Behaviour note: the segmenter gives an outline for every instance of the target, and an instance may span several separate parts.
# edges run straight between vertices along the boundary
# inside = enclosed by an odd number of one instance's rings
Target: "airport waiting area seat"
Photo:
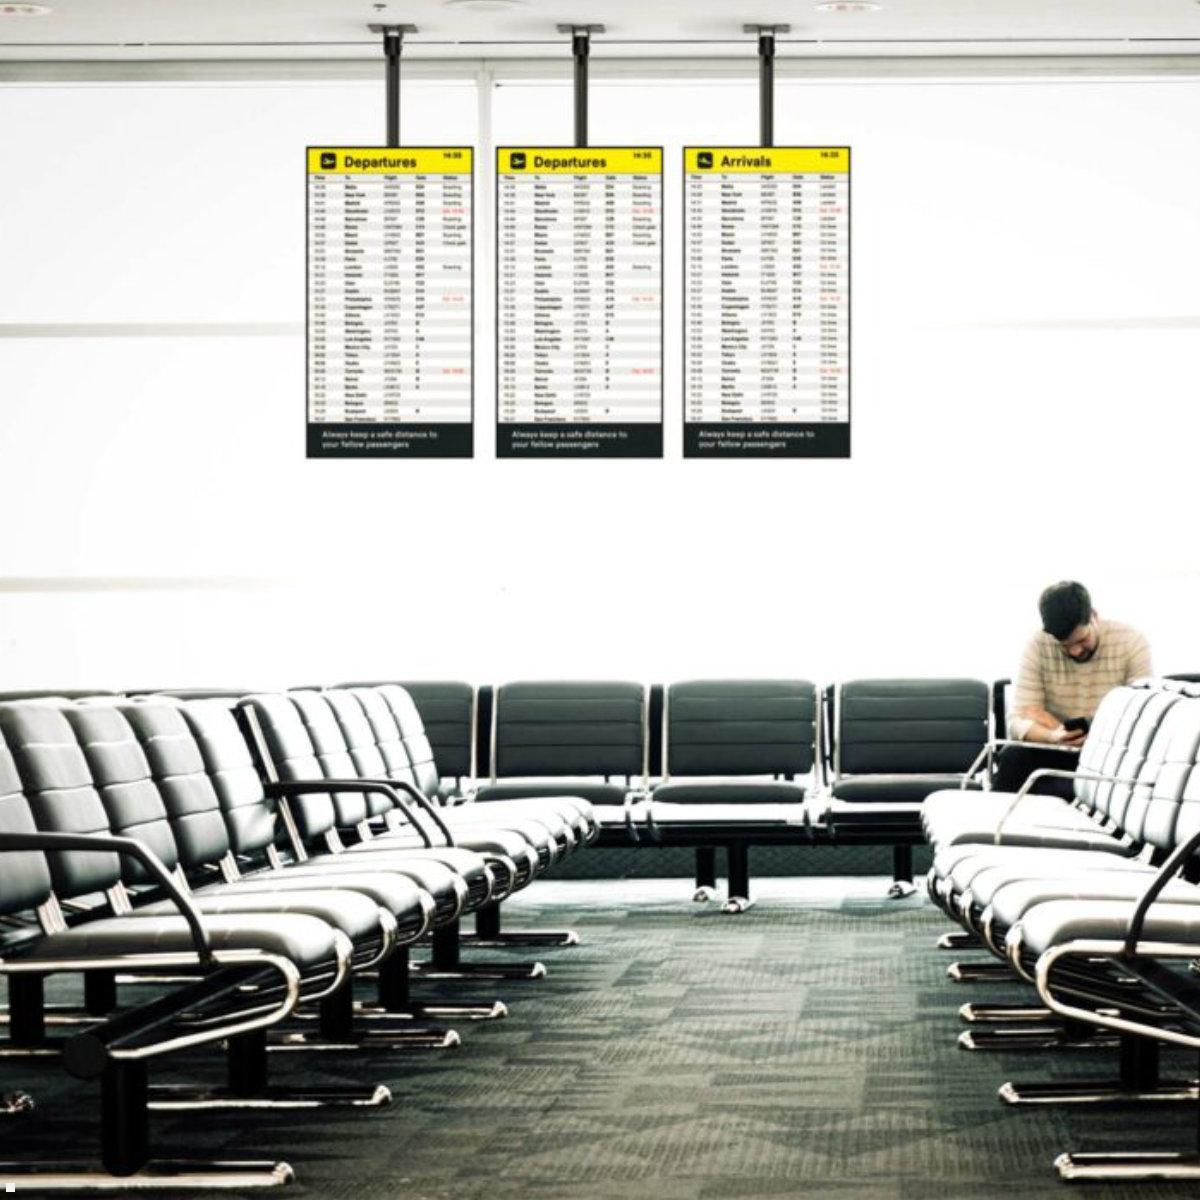
[[[825,760],[828,782],[819,820],[834,840],[850,841],[864,836],[893,844],[893,897],[912,893],[912,846],[924,841],[921,819],[925,797],[936,791],[982,788],[982,779],[973,771],[991,735],[991,691],[984,681],[965,678],[863,679],[837,683],[824,692]]]
[[[750,848],[756,844],[791,844],[808,841],[805,805],[816,760],[817,692],[812,682],[801,680],[700,680],[673,684],[667,689],[663,722],[663,774],[646,807],[645,824],[655,844],[692,846],[697,849],[697,898],[704,898],[715,885],[715,851],[725,847],[729,880],[725,911],[741,912],[750,906]]]
[[[155,1111],[249,1112],[261,1109],[364,1109],[387,1104],[392,1093],[381,1083],[294,1091],[271,1083],[267,1069],[274,1053],[368,1056],[457,1045],[457,1032],[420,1024],[413,1018],[504,1016],[504,1005],[412,1004],[412,982],[537,978],[544,969],[458,961],[457,922],[462,913],[499,902],[578,845],[583,809],[569,804],[569,820],[540,803],[541,821],[494,809],[495,824],[478,816],[454,832],[433,803],[407,805],[418,786],[375,776],[387,737],[367,736],[365,698],[345,690],[340,697],[318,694],[42,697],[0,703],[0,973],[8,983],[6,1062],[58,1062],[81,1079],[102,1079],[100,1164],[0,1163],[0,1185],[42,1192],[160,1187],[174,1194],[209,1188],[256,1189],[285,1183],[293,1173],[284,1162],[156,1163],[150,1157],[150,1117]],[[148,1084],[149,1063],[208,1046],[225,1056],[229,1084]],[[61,973],[82,977],[82,1005],[47,1005],[45,980]],[[8,1092],[2,1110],[15,1118],[31,1106],[26,1092]],[[408,948],[428,939],[433,951],[428,964],[412,962]]]
[[[1071,799],[1034,794],[1027,783],[1018,793],[981,796],[973,813],[951,792],[934,793],[927,801],[926,828],[936,856],[928,878],[930,896],[962,929],[950,945],[989,951],[994,961],[956,963],[948,973],[959,982],[1025,983],[1036,990],[1036,999],[1022,1004],[967,1004],[960,1013],[971,1026],[959,1040],[965,1050],[1109,1051],[1116,1061],[1112,1079],[1098,1081],[1094,1075],[1002,1084],[1000,1099],[1019,1107],[1120,1105],[1129,1111],[1161,1111],[1163,1104],[1200,1104],[1196,1080],[1162,1079],[1159,1058],[1164,1045],[1200,1050],[1200,982],[1194,969],[1200,951],[1200,691],[1193,684],[1157,679],[1115,689],[1104,698],[1077,763],[1061,769],[1074,785]],[[1064,1152],[1055,1163],[1060,1177],[1070,1180],[1200,1180],[1200,1155],[1188,1151]]]
[[[1112,1054],[1114,1077],[1005,1082],[999,1096],[1012,1107],[1200,1104],[1200,1083],[1170,1076],[1161,1049],[1200,1046],[1200,685],[1158,677],[1115,689],[1104,698],[1081,753],[1062,757],[1071,797],[990,790],[986,767],[1003,741],[988,684],[974,679],[860,679],[822,690],[805,679],[684,681],[662,689],[629,682],[516,682],[486,693],[453,682],[412,688],[388,681],[277,691],[225,689],[0,697],[0,973],[8,985],[2,1058],[23,1070],[0,1092],[0,1117],[19,1123],[43,1070],[102,1083],[99,1163],[0,1163],[0,1184],[37,1191],[275,1187],[293,1175],[286,1162],[155,1162],[150,1125],[156,1112],[232,1113],[317,1108],[348,1118],[391,1101],[388,1083],[368,1078],[399,1054],[446,1050],[464,1041],[446,1022],[497,1020],[508,1006],[474,989],[541,979],[543,963],[476,958],[483,946],[574,944],[564,931],[500,931],[502,905],[585,848],[694,849],[699,890],[712,894],[718,852],[729,857],[728,912],[749,909],[752,847],[795,847],[798,869],[811,846],[872,843],[907,851],[923,837],[934,851],[927,892],[956,927],[947,944],[984,956],[952,965],[952,980],[1034,989],[1022,1002],[964,1004],[963,1049]],[[1200,1178],[1200,1157],[1190,1152],[1070,1153],[1057,1162],[1064,1179]],[[270,1069],[280,1054],[353,1062],[340,1084],[297,1088]],[[80,1001],[51,1004],[47,980],[74,975]],[[169,1061],[173,1082],[150,1082],[149,1070]],[[213,1060],[227,1078],[212,1084]]]
[[[634,807],[646,797],[649,767],[648,702],[645,685],[631,682],[517,681],[496,687],[492,703],[488,755],[490,778],[475,791],[473,801],[482,805],[568,796],[575,797],[591,806],[601,844],[623,844],[636,837]]]

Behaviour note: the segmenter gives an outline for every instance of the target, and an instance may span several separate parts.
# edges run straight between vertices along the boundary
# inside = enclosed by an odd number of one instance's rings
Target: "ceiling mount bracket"
[[[400,143],[400,59],[405,35],[418,32],[417,27],[411,24],[389,24],[374,23],[367,25],[370,32],[382,35],[386,76],[386,143],[388,147],[398,147]]]
[[[578,147],[585,147],[588,143],[588,68],[591,34],[606,32],[604,24],[558,24],[555,29],[559,34],[570,34],[574,64],[574,144]]]
[[[776,35],[789,33],[791,27],[787,24],[744,24],[742,32],[757,35],[759,63],[760,144],[768,148],[774,144],[774,71]]]

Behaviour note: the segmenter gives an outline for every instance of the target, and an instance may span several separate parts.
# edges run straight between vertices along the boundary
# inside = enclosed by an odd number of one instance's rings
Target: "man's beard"
[[[1094,656],[1098,646],[1079,655],[1071,656],[1071,661],[1077,664],[1082,664],[1091,660]]]

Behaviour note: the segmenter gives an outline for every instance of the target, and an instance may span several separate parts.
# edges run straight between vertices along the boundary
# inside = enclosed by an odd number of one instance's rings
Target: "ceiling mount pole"
[[[590,53],[590,40],[592,33],[605,33],[605,26],[600,24],[581,25],[557,25],[557,32],[571,35],[572,51],[574,62],[574,143],[576,147],[586,147],[588,143],[588,68]]]
[[[386,25],[372,24],[367,27],[374,33],[382,34],[386,77],[386,146],[397,148],[400,144],[400,60],[405,34],[417,32],[416,26],[409,24]]]
[[[759,74],[760,144],[766,148],[774,145],[774,73],[776,34],[790,33],[790,25],[760,25],[748,24],[743,27],[743,32],[758,35]]]

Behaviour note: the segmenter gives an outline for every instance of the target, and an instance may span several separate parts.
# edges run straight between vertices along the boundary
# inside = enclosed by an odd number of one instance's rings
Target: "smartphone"
[[[1088,718],[1078,717],[1063,722],[1063,729],[1070,731],[1079,731],[1085,734],[1090,730],[1090,721]]]

